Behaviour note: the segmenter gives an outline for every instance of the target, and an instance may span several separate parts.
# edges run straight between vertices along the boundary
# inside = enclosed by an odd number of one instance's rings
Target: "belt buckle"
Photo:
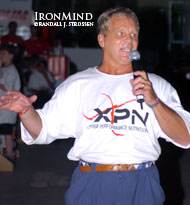
[[[112,170],[114,170],[112,171],[117,170],[115,171],[120,170],[122,171],[124,167],[124,165],[118,164],[117,165],[113,165]]]

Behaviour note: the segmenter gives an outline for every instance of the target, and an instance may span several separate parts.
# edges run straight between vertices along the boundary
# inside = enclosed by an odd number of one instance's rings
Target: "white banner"
[[[29,25],[31,24],[32,5],[32,0],[0,0],[0,25],[2,25],[7,26],[10,21],[16,21],[18,24],[18,26]]]

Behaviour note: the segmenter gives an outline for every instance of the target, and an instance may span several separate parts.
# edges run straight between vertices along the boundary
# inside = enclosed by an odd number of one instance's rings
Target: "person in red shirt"
[[[38,28],[33,25],[31,25],[30,28],[31,34],[31,38],[25,41],[24,44],[26,51],[28,55],[39,54],[47,54],[52,51],[52,49],[50,45],[47,41],[40,37],[39,36]]]
[[[8,34],[2,37],[1,41],[1,45],[8,44],[13,44],[22,45],[24,44],[24,40],[20,36],[16,35],[17,25],[18,24],[14,21],[11,21],[8,26],[9,32]]]

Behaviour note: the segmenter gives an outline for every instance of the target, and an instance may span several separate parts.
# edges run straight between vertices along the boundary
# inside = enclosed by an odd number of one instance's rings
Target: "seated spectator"
[[[55,88],[56,82],[53,76],[49,70],[48,69],[47,61],[44,59],[40,58],[36,56],[31,56],[27,59],[30,64],[28,67],[28,69],[25,68],[23,72],[24,72],[28,82],[25,87],[24,92],[27,95],[32,95],[34,94],[38,96],[38,99],[37,102],[33,105],[37,108],[42,107],[44,103],[48,100],[49,100],[53,93]]]
[[[55,89],[54,88],[55,81],[52,75],[49,71],[48,68],[47,63],[44,59],[40,58],[38,59],[37,59],[33,67],[32,66],[31,74],[29,78],[28,85],[28,89],[36,91],[47,90]]]
[[[31,34],[31,38],[25,41],[24,44],[26,51],[28,55],[39,54],[47,54],[53,51],[49,43],[44,39],[40,37],[39,32],[39,28],[34,26],[35,25],[31,25],[30,28]]]
[[[2,63],[2,67],[0,69],[0,96],[4,96],[7,91],[16,90],[14,91],[19,91],[21,87],[20,79],[19,74],[13,62],[14,62],[15,52],[15,46],[7,44],[0,47],[0,59]],[[0,134],[5,136],[6,142],[6,150],[4,154],[10,161],[14,163],[15,156],[14,147],[14,140],[12,135],[13,133],[17,118],[17,113],[12,112],[8,110],[2,110],[4,111],[0,111]]]

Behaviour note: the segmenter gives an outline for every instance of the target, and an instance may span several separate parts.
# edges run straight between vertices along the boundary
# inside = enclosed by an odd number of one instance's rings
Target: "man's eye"
[[[131,33],[131,37],[136,38],[137,35],[135,33]]]
[[[123,36],[125,34],[121,31],[116,34],[119,36]]]

